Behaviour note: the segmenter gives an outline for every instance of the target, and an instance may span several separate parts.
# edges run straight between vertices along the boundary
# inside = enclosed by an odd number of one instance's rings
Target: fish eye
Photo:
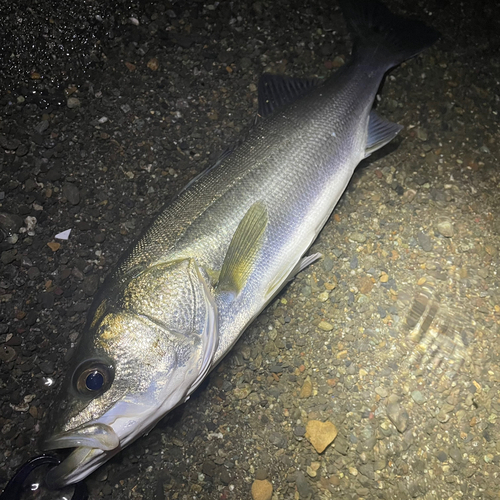
[[[91,360],[79,366],[74,374],[74,381],[73,385],[81,395],[93,397],[99,395],[109,389],[114,377],[114,371],[112,366],[95,360]]]
[[[103,374],[99,371],[96,370],[88,374],[85,382],[86,386],[87,389],[93,391],[97,391],[101,389],[104,383],[104,378]]]

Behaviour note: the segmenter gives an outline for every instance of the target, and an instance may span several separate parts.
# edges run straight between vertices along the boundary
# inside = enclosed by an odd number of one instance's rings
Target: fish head
[[[186,400],[207,374],[217,347],[218,330],[216,305],[204,275],[192,258],[154,266],[130,280],[119,295],[112,300],[104,298],[92,312],[61,391],[61,397],[51,409],[51,429],[44,445],[45,450],[73,449],[69,456],[47,474],[47,482],[51,487],[58,488],[81,480],[138,437],[146,433],[169,411]]]

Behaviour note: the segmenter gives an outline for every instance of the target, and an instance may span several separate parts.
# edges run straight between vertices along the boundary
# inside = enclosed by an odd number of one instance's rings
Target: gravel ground
[[[405,126],[398,139],[357,171],[338,207],[311,250],[325,256],[300,274],[267,308],[187,404],[175,410],[152,431],[102,467],[87,480],[91,499],[271,499],[301,499],[500,499],[500,295],[498,269],[500,244],[499,149],[500,9],[495,4],[438,0],[415,3],[389,0],[391,10],[421,18],[441,31],[443,39],[421,56],[394,70],[385,81],[377,108],[382,115]],[[144,2],[32,2],[21,1],[0,6],[5,32],[1,49],[0,140],[0,485],[4,485],[17,467],[36,453],[44,413],[55,393],[99,282],[153,214],[241,134],[256,113],[256,85],[263,70],[295,76],[324,77],[349,56],[351,45],[342,16],[333,1]],[[320,454],[313,445],[313,423],[329,421],[332,443]],[[55,235],[71,228],[69,240],[56,239]]]

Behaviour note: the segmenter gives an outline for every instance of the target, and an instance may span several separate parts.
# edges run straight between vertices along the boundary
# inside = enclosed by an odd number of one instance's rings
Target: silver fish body
[[[371,109],[381,81],[387,69],[414,55],[436,40],[436,33],[419,22],[399,19],[374,0],[358,0],[352,5],[347,2],[342,6],[358,42],[353,59],[324,83],[294,96],[258,124],[237,148],[193,182],[168,205],[120,261],[95,298],[65,387],[56,425],[46,445],[49,449],[76,448],[67,459],[49,473],[48,480],[56,488],[82,479],[140,435],[144,434],[171,409],[185,401],[207,374],[231,348],[244,330],[291,277],[317,257],[303,258],[339,200],[360,160],[395,137],[401,127],[379,118]],[[276,90],[270,78],[270,93],[259,98],[266,100]],[[372,31],[368,18],[382,29]]]

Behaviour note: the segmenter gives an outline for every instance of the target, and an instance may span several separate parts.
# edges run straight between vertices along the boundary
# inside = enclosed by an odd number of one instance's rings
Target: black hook
[[[46,465],[60,465],[60,460],[52,455],[42,454],[42,455],[35,457],[20,467],[8,483],[3,492],[0,496],[0,500],[19,500],[23,491],[23,487],[24,483],[30,474],[38,467]],[[71,500],[88,500],[88,491],[85,482],[80,482],[74,485],[74,492]]]

